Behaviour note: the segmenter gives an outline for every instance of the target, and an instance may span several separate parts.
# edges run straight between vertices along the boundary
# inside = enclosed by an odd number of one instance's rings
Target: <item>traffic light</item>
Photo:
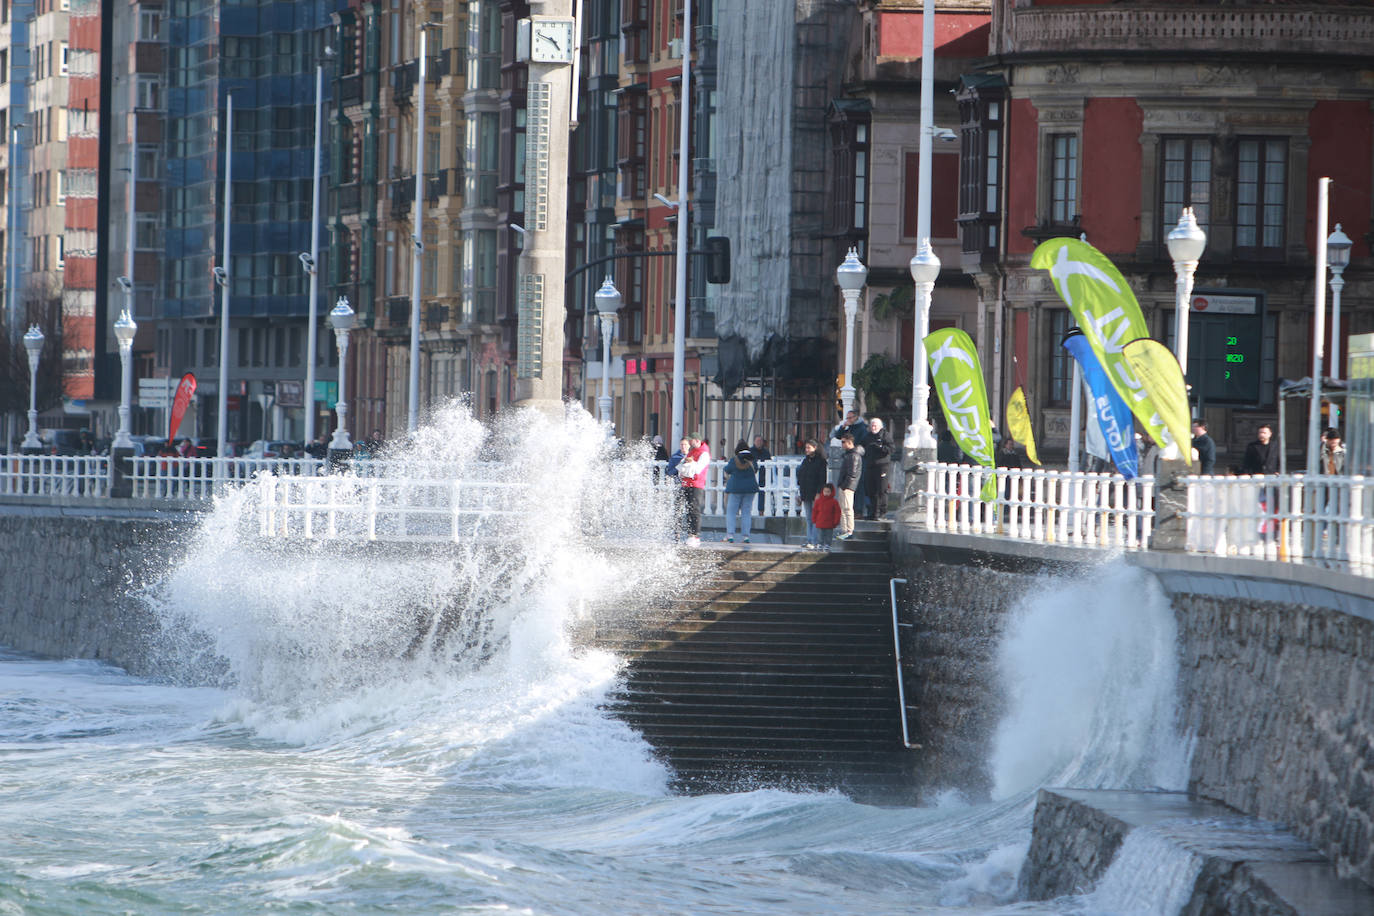
[[[706,261],[706,278],[708,283],[717,284],[724,284],[730,282],[731,270],[731,253],[730,238],[721,236],[712,236],[705,239]]]

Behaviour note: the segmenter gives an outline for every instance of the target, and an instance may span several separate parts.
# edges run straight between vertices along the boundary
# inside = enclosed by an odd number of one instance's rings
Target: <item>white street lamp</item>
[[[112,444],[112,449],[133,448],[133,443],[130,437],[129,428],[132,376],[131,351],[138,326],[126,308],[114,324],[113,329],[117,340],[122,372],[121,401],[118,409],[119,421],[119,428]]]
[[[303,441],[308,449],[315,438],[315,366],[317,358],[318,323],[317,318],[321,164],[322,86],[323,64],[317,64],[316,71],[315,91],[311,231],[311,248],[309,253],[301,253],[299,257],[309,279],[307,321],[307,356],[304,403],[305,409]]]
[[[419,53],[417,65],[415,163],[412,233],[412,277],[410,331],[410,359],[408,383],[408,433],[413,436],[418,431],[419,417],[420,305],[424,246],[423,237],[423,211],[426,203],[424,164],[425,141],[427,62],[427,36],[429,28],[441,28],[441,23],[425,22],[419,26]]]
[[[353,447],[347,429],[346,379],[347,375],[347,355],[350,332],[354,325],[355,313],[351,308],[347,297],[342,295],[328,315],[335,334],[338,357],[338,396],[336,402],[336,427],[328,447],[332,456],[336,453],[350,453]]]
[[[1186,377],[1188,369],[1188,333],[1194,275],[1206,243],[1206,234],[1198,227],[1192,207],[1184,207],[1181,212],[1178,224],[1167,236],[1167,245],[1176,273],[1175,327],[1175,354]]]
[[[594,295],[594,301],[601,324],[603,344],[602,361],[602,386],[601,395],[598,399],[598,416],[601,423],[607,427],[608,432],[613,429],[612,415],[613,399],[610,393],[610,354],[612,333],[623,298],[614,285],[610,276],[607,276],[603,284]]]
[[[1340,329],[1341,292],[1344,286],[1343,273],[1349,264],[1353,242],[1343,231],[1341,223],[1337,223],[1334,230],[1328,237],[1326,242],[1328,258],[1328,265],[1332,274],[1330,284],[1332,292],[1331,370],[1333,377],[1341,377],[1341,352]]]
[[[35,452],[41,450],[41,443],[37,435],[36,384],[36,376],[40,356],[45,340],[43,333],[36,325],[32,325],[23,337],[23,343],[26,350],[30,371],[30,406],[28,411],[29,429],[21,444],[21,450],[25,452]]]
[[[228,439],[228,378],[230,323],[230,297],[231,291],[229,270],[231,261],[232,177],[232,147],[233,127],[232,96],[226,93],[224,146],[223,263],[213,269],[214,280],[221,288],[220,342],[217,405],[217,455],[224,456],[230,454]],[[216,461],[215,466],[217,475],[224,464]]]
[[[1317,473],[1320,457],[1321,392],[1324,350],[1327,258],[1329,247],[1318,244],[1316,250],[1314,284],[1314,309],[1312,343],[1313,347],[1307,445],[1307,471],[1309,475]],[[1328,227],[1330,177],[1322,177],[1318,179],[1317,208],[1317,234]]]
[[[853,384],[854,340],[858,299],[867,279],[868,269],[859,259],[856,248],[851,247],[842,263],[836,270],[836,279],[843,296],[846,328],[845,382],[841,389],[843,408],[846,415],[854,409],[855,389]]]
[[[924,339],[929,334],[929,317],[933,289],[941,269],[941,262],[931,246],[929,238],[922,238],[916,254],[910,259],[909,269],[915,284],[915,304],[916,308],[913,356],[913,401],[912,426],[908,438],[907,449],[933,450],[936,446],[928,415],[929,384]]]

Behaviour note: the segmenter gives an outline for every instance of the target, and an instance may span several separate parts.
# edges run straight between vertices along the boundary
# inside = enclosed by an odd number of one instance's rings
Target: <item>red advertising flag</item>
[[[169,431],[167,439],[169,444],[174,440],[178,428],[191,398],[195,391],[197,383],[194,374],[188,372],[183,376],[178,385],[170,414]]]

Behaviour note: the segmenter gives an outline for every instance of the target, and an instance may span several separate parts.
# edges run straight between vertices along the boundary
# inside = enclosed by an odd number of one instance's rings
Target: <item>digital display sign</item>
[[[1257,290],[1195,290],[1191,300],[1189,323],[1188,379],[1198,403],[1223,405],[1256,406],[1260,403],[1261,355],[1263,340],[1264,294]]]

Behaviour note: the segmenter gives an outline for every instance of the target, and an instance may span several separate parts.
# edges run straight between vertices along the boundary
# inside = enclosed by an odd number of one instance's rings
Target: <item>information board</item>
[[[1194,399],[1204,405],[1258,406],[1260,402],[1261,364],[1265,300],[1263,292],[1251,290],[1219,290],[1197,289],[1193,293],[1189,322],[1188,382],[1192,386]]]

